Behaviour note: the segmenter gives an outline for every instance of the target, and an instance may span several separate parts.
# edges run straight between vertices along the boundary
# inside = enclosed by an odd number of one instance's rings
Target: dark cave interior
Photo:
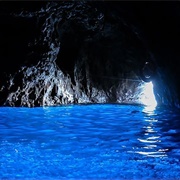
[[[160,2],[151,1],[87,1],[88,6],[95,8],[107,15],[104,20],[103,29],[100,33],[96,30],[88,30],[79,22],[82,20],[63,20],[57,25],[56,39],[61,42],[60,50],[57,56],[56,63],[58,67],[62,70],[64,74],[68,74],[71,78],[72,84],[75,85],[76,81],[74,68],[79,62],[82,75],[88,77],[81,82],[83,87],[87,86],[89,81],[95,88],[106,90],[110,88],[116,83],[120,73],[123,78],[137,78],[134,74],[138,75],[138,67],[142,67],[148,57],[146,48],[153,56],[153,61],[157,67],[165,85],[169,86],[170,93],[176,92],[178,102],[180,99],[180,86],[179,71],[180,61],[179,46],[180,38],[179,34],[180,30],[180,3],[175,1],[158,1]],[[7,81],[10,74],[13,76],[23,66],[31,67],[37,64],[43,53],[46,53],[46,46],[41,46],[37,43],[31,46],[38,37],[41,36],[43,18],[36,17],[16,17],[11,15],[11,13],[25,11],[32,12],[46,6],[47,2],[33,1],[26,1],[9,2],[1,1],[0,14],[0,47],[1,45],[0,54],[1,63],[0,70],[0,86],[5,88],[0,93],[2,106],[5,100],[12,89],[8,89]],[[135,31],[140,32],[141,40],[140,42],[137,37],[132,35]],[[95,27],[97,22],[92,19],[89,26]],[[122,22],[127,25],[122,26],[117,24],[122,16]],[[117,96],[112,94],[110,102],[114,102]],[[91,75],[86,71],[87,65]],[[128,52],[124,54],[124,48]],[[81,61],[78,59],[87,59]],[[86,87],[85,91],[89,92]],[[133,73],[130,72],[133,68]],[[102,77],[107,78],[102,80]],[[155,80],[155,83],[160,83]],[[129,26],[130,24],[134,26]]]

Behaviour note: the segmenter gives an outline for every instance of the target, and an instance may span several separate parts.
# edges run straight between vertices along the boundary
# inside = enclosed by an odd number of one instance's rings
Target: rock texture
[[[123,13],[123,9],[117,9],[112,6],[110,2],[90,2],[92,1],[58,2],[54,2],[35,2],[38,6],[34,6],[33,2],[28,2],[29,5],[22,3],[16,4],[16,8],[9,9],[9,5],[4,4],[4,14],[1,15],[1,21],[3,28],[0,35],[5,37],[1,43],[1,46],[6,46],[1,54],[1,59],[8,60],[8,66],[1,66],[0,101],[0,105],[11,106],[25,106],[29,107],[40,106],[54,106],[63,104],[84,103],[140,103],[145,74],[141,73],[146,62],[150,62],[151,66],[153,80],[155,85],[155,90],[158,101],[163,104],[179,104],[173,100],[177,99],[175,91],[173,98],[168,82],[163,79],[167,77],[166,72],[159,67],[157,61],[148,47],[144,39],[143,33],[137,27],[134,21],[130,21]],[[147,67],[144,73],[149,73]],[[166,87],[162,90],[162,86]]]

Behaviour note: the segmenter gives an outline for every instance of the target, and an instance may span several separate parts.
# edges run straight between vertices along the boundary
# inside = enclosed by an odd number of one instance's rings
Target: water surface
[[[0,112],[0,179],[96,179],[176,179],[180,179],[180,112],[176,109],[169,109],[165,107],[159,107],[154,110],[149,110],[142,106],[110,104],[94,105],[72,105],[56,107],[23,108],[1,107]]]

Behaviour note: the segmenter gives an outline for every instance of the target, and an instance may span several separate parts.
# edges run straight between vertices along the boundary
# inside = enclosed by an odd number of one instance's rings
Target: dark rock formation
[[[172,81],[168,74],[168,69],[163,69],[156,58],[148,45],[148,40],[145,39],[145,33],[139,28],[141,27],[126,11],[130,12],[131,6],[125,3],[111,2],[94,2],[88,1],[58,2],[13,2],[10,3],[2,2],[0,19],[1,27],[0,33],[1,45],[0,57],[5,64],[1,63],[0,70],[1,75],[0,84],[0,105],[11,106],[26,106],[30,107],[39,106],[53,106],[62,104],[79,103],[140,103],[141,91],[144,81],[153,80],[155,87],[156,96],[159,103],[165,104],[178,105],[178,100],[176,94],[177,83],[168,84]]]

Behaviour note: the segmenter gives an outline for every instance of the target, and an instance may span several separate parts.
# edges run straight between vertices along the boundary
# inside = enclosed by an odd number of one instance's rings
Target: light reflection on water
[[[127,152],[131,153],[135,153],[150,157],[167,157],[168,148],[164,148],[164,149],[160,146],[161,140],[161,135],[160,128],[158,128],[158,124],[159,124],[156,112],[156,108],[153,106],[145,106],[142,110],[142,111],[145,115],[146,118],[143,118],[144,124],[141,128],[141,136],[136,139],[139,141],[139,145],[131,150]]]
[[[147,122],[145,126],[142,127],[142,137],[136,139],[143,145],[139,148],[138,149],[140,150],[137,150],[134,152],[140,154],[145,155],[151,157],[167,157],[170,150],[174,148],[173,147],[169,148],[168,146],[164,146],[166,142],[161,142],[165,140],[165,139],[168,140],[168,138],[162,136],[167,132],[162,132],[163,122],[165,120],[169,120],[173,121],[174,119],[171,120],[171,117],[168,113],[166,119],[163,119],[164,115],[159,117],[158,112],[155,107],[147,106],[145,106],[143,110],[143,111],[146,115],[146,117],[143,121]],[[170,115],[173,115],[174,113],[170,112],[173,113]],[[159,126],[160,123],[162,126]],[[171,128],[170,125],[169,128]],[[176,121],[178,120],[177,118]]]
[[[158,107],[155,109],[148,109],[148,107],[127,105],[108,104],[102,105],[75,105],[56,107],[32,108],[0,108],[0,151],[1,155],[0,162],[0,172],[2,172],[1,178],[10,178],[14,177],[19,178],[43,178],[47,179],[51,178],[66,179],[72,178],[76,179],[99,178],[109,179],[140,178],[144,177],[157,178],[173,178],[180,177],[180,153],[179,149],[180,145],[180,128],[179,124],[180,116],[179,110],[168,109],[163,107]],[[168,168],[173,168],[173,172],[166,172]]]

